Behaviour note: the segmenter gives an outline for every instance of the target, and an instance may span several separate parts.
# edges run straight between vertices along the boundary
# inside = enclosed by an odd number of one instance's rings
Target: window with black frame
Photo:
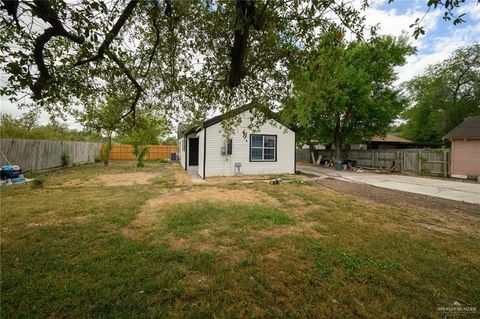
[[[250,161],[254,162],[257,161],[276,161],[276,150],[277,144],[276,135],[269,135],[251,134],[250,137]]]

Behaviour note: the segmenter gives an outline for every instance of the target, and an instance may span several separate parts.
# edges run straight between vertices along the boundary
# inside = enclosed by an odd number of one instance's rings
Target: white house
[[[295,131],[279,122],[276,114],[268,110],[257,108],[264,113],[268,120],[255,131],[248,129],[252,115],[251,110],[256,106],[252,103],[205,121],[202,125],[187,129],[183,125],[179,125],[179,131],[180,163],[185,170],[196,171],[200,177],[245,175],[262,174],[295,174]],[[241,122],[235,128],[234,134],[227,140],[221,126],[222,119],[240,116]]]

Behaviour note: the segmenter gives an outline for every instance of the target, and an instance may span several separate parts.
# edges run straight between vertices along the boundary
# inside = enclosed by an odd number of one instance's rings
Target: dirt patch
[[[294,179],[301,180],[308,180],[309,178],[302,175],[286,174],[284,175],[254,175],[236,176],[214,177],[208,177],[205,179],[207,183],[212,185],[233,184],[241,184],[258,182],[267,181],[277,178],[279,178],[285,181],[294,180]]]
[[[192,202],[201,200],[217,202],[219,201],[224,202],[231,202],[243,204],[255,204],[259,203],[278,204],[277,200],[265,194],[265,193],[249,189],[225,189],[214,187],[210,187],[206,188],[194,188],[186,190],[173,192],[164,195],[150,200],[144,205],[142,209],[151,209],[157,207]]]
[[[175,164],[171,166],[175,176],[175,186],[179,186],[192,185],[193,183],[191,178],[185,170],[179,165]]]
[[[143,172],[136,172],[134,173],[110,174],[100,175],[96,180],[101,184],[107,186],[127,186],[137,184],[143,184],[141,185],[151,184],[150,179],[159,176],[151,173]]]
[[[107,186],[128,186],[137,184],[141,185],[145,185],[152,184],[152,179],[153,179],[162,175],[157,173],[147,172],[134,172],[132,173],[128,173],[108,174],[98,175],[97,177],[86,180],[73,179],[62,184],[61,187],[70,186],[96,186],[100,185]]]

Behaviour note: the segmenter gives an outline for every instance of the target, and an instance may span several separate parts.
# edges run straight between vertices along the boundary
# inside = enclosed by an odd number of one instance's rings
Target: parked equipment
[[[29,181],[22,176],[22,170],[19,166],[15,165],[12,165],[3,152],[0,152],[3,157],[8,164],[9,165],[4,165],[0,167],[0,186],[15,184],[23,183]]]
[[[19,166],[13,165],[3,165],[2,167],[1,165],[0,178],[3,180],[17,178],[22,174],[22,171]]]

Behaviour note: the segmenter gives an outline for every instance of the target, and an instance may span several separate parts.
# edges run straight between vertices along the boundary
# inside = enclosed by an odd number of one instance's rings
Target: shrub
[[[44,187],[44,180],[45,182],[44,178],[40,177],[36,178],[32,181],[32,188],[35,189],[40,189]]]
[[[64,151],[62,154],[61,158],[62,162],[62,166],[69,166],[71,163],[71,159],[69,153]]]
[[[137,162],[136,165],[138,167],[143,167],[146,165],[144,164],[145,156],[146,156],[148,152],[148,148],[144,146],[134,146],[134,148],[132,152],[136,157]]]

